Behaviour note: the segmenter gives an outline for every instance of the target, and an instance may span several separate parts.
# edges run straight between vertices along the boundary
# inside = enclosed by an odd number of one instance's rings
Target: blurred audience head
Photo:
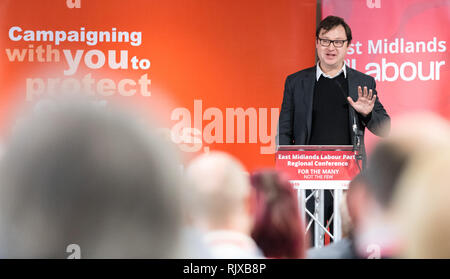
[[[186,175],[190,185],[189,192],[191,196],[189,204],[191,212],[193,226],[203,234],[202,238],[214,258],[261,258],[262,254],[250,235],[253,224],[253,212],[250,193],[251,189],[248,176],[242,164],[232,156],[222,152],[211,152],[197,156],[188,166],[186,170]]]
[[[28,114],[19,121],[6,147],[1,166],[0,205],[0,253],[2,257],[23,258],[65,258],[69,256],[67,248],[70,244],[78,245],[81,258],[166,258],[177,257],[180,217],[175,186],[179,185],[176,157],[169,148],[146,127],[126,112],[112,107],[99,107],[85,100],[57,100],[55,105]]]
[[[236,159],[230,155],[223,152],[209,152],[201,155],[193,159],[188,166],[186,170],[186,174],[191,188],[189,188],[192,196],[190,204],[194,223],[206,230],[228,229],[237,230],[249,235],[252,225],[252,213],[250,209],[250,185],[248,176],[243,165]]]
[[[303,258],[305,255],[306,244],[305,237],[306,239],[305,230],[299,212],[297,197],[291,185],[286,177],[274,170],[267,169],[255,172],[251,176],[251,183],[253,188],[255,215],[255,223],[251,235],[263,252],[266,257],[273,258]]]
[[[350,187],[348,199],[350,214],[354,221],[358,252],[363,255],[377,249],[380,257],[392,257],[399,254],[403,246],[402,242],[406,232],[398,226],[397,221],[392,218],[392,208],[396,207],[398,202],[394,199],[398,194],[401,179],[406,175],[406,171],[416,156],[429,152],[439,146],[444,146],[450,137],[447,123],[437,116],[427,113],[411,114],[396,119],[397,128],[393,130],[390,136],[380,141],[375,147],[368,161],[367,169],[359,180],[358,187]],[[421,207],[420,203],[415,205]]]
[[[402,249],[398,256],[402,258],[450,258],[450,243],[448,239],[450,232],[450,128],[449,122],[436,116],[426,115],[420,118],[407,120],[414,135],[399,137],[399,145],[411,147],[408,163],[398,182],[398,190],[393,199],[393,204],[391,212],[394,221],[402,235]]]
[[[367,169],[358,175],[351,181],[347,195],[347,204],[353,225],[352,236],[355,242],[355,251],[359,257],[367,258],[371,257],[376,258],[385,257],[389,257],[396,252],[398,243],[395,237],[395,231],[389,222],[385,217],[390,205],[390,201],[396,187],[396,181],[402,170],[405,159],[404,154],[393,147],[380,143],[375,148],[371,156],[368,161]]]

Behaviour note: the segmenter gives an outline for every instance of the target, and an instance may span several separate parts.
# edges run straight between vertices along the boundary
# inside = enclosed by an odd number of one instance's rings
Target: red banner
[[[316,0],[286,0],[276,1],[266,0],[226,1],[192,0],[1,0],[0,5],[0,100],[0,133],[5,131],[16,106],[24,102],[31,106],[37,105],[44,96],[72,90],[82,89],[106,105],[112,101],[133,103],[149,113],[152,121],[160,124],[160,132],[175,142],[188,158],[198,153],[216,149],[229,152],[239,158],[250,170],[257,167],[272,166],[275,149],[275,138],[285,79],[287,75],[314,64],[314,41],[316,6]]]
[[[450,120],[450,72],[448,44],[450,37],[448,29],[450,22],[450,1],[429,0],[322,0],[322,16],[335,15],[343,17],[352,29],[353,40],[348,52],[347,61],[348,65],[375,78],[377,83],[378,96],[392,118],[392,129],[396,128],[396,115],[419,110],[435,111]],[[374,136],[367,132],[369,149],[374,141]]]

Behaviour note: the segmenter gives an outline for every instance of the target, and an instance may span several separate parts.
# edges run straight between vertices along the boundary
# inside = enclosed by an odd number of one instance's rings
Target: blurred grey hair
[[[114,108],[96,106],[83,101],[59,102],[50,108],[31,113],[19,122],[8,144],[1,162],[0,209],[0,256],[11,258],[67,258],[66,246],[73,243],[81,246],[81,258],[166,258],[177,257],[178,234],[181,229],[177,188],[179,184],[179,164],[174,152],[148,128],[125,112]]]

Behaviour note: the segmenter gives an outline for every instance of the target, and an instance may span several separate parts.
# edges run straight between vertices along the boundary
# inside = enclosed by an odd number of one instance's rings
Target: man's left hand
[[[356,102],[354,102],[352,98],[348,96],[348,101],[353,108],[359,113],[363,116],[366,117],[373,109],[375,103],[376,97],[376,93],[374,96],[372,89],[368,90],[366,86],[364,88],[364,92],[361,88],[361,86],[358,86],[358,98]]]

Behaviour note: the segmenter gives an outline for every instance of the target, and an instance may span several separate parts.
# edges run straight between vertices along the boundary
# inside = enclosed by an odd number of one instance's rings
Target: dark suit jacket
[[[285,88],[281,110],[279,118],[279,145],[308,145],[310,141],[311,133],[313,102],[313,97],[316,79],[316,65],[288,76],[285,84]],[[355,102],[358,98],[357,88],[367,86],[368,89],[373,89],[373,94],[377,94],[375,104],[372,113],[365,118],[349,109],[349,123],[352,134],[352,144],[354,144],[354,133],[352,129],[354,113],[357,125],[364,135],[365,126],[374,134],[380,136],[386,136],[390,128],[390,118],[379,100],[376,90],[376,84],[374,78],[346,66],[346,70],[348,83],[349,95]],[[364,151],[364,141],[362,141],[362,146]],[[380,129],[384,125],[385,129]]]

